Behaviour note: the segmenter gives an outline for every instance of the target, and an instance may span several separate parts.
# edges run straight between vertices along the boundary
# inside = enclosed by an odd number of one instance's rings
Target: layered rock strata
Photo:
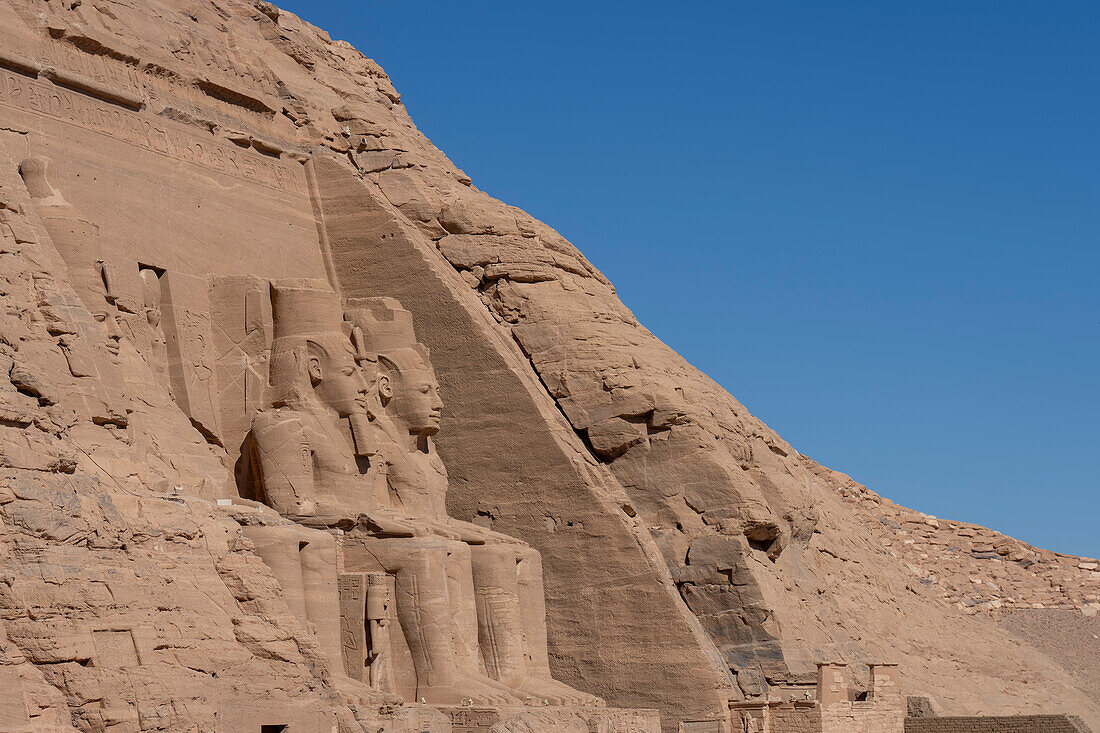
[[[17,724],[31,730],[71,724],[82,730],[221,730],[232,725],[296,724],[312,731],[373,725],[518,731],[535,712],[503,705],[486,715],[390,704],[338,681],[322,628],[295,610],[247,527],[301,527],[301,522],[244,499],[246,439],[256,413],[270,406],[271,310],[265,283],[294,277],[322,281],[342,297],[396,297],[412,312],[418,338],[429,346],[445,405],[437,450],[451,477],[446,509],[459,520],[523,540],[542,555],[550,671],[557,680],[626,708],[660,708],[663,728],[723,717],[729,700],[762,697],[781,684],[807,682],[822,659],[902,661],[906,691],[928,695],[943,713],[1071,712],[1100,723],[1100,709],[1056,663],[1004,633],[978,610],[1010,606],[1094,609],[1100,582],[1088,559],[1061,558],[981,529],[899,508],[803,456],[639,324],[600,273],[552,228],[484,194],[414,127],[384,71],[356,50],[268,3],[231,0],[72,3],[0,0],[0,190],[4,310],[0,351],[10,386],[2,391],[2,481],[4,666],[22,688]],[[645,713],[541,710],[543,730],[591,724],[618,731],[653,724]],[[349,528],[319,523],[332,536]]]

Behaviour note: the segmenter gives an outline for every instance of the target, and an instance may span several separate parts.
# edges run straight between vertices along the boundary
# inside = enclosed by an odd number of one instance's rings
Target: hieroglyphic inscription
[[[141,96],[145,90],[140,73],[137,68],[117,59],[102,54],[88,54],[76,51],[56,39],[44,39],[28,51],[28,57],[45,66],[50,66],[80,74],[101,83],[121,88],[127,92]]]
[[[238,118],[242,115],[264,123],[270,121],[272,115],[269,111],[261,112],[211,96],[197,88],[183,75],[173,72],[168,73],[158,64],[140,64],[140,60],[125,53],[110,55],[99,53],[87,53],[61,39],[40,39],[25,51],[25,55],[40,64],[80,74],[100,83],[112,85],[128,93],[149,98],[163,105],[178,105],[183,101],[198,109],[214,109],[223,114]]]
[[[602,715],[603,719],[596,723],[590,716],[588,725],[590,730],[600,733],[643,733],[661,729],[659,712],[655,710],[630,710],[620,709],[604,711]],[[698,733],[706,733],[712,730],[720,733],[724,730],[720,721],[702,721],[707,725],[714,724],[719,727],[712,728],[704,728]]]
[[[81,94],[6,71],[0,71],[0,104],[36,113],[106,135],[116,140],[174,159],[206,167],[277,190],[298,194],[304,193],[303,175],[293,169],[299,164],[279,162],[247,149],[237,149],[218,142],[212,137],[203,137],[141,114],[95,100]]]
[[[722,729],[722,725],[721,721],[715,720],[709,720],[707,721],[685,721],[681,723],[681,733],[721,733]]]
[[[338,581],[341,623],[341,645],[345,674],[353,679],[363,681],[367,648],[366,631],[366,578],[363,573],[340,574]]]
[[[736,708],[731,710],[731,721],[735,733],[761,733],[769,729],[771,717],[770,708],[766,702],[744,702],[734,704],[730,706]],[[794,722],[806,722],[803,716]]]
[[[496,710],[485,709],[461,708],[450,710],[452,733],[488,733],[492,726],[498,722],[500,718],[499,714]]]

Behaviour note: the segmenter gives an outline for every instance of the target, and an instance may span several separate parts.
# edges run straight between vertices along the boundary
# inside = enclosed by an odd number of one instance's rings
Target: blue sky
[[[558,3],[284,0],[280,4],[359,48],[389,72],[417,125],[485,190],[558,228],[607,274],[640,320],[807,455],[848,474],[895,501],[936,515],[982,523],[1052,550],[1100,556],[1100,109],[1100,4],[1093,2],[871,2]]]

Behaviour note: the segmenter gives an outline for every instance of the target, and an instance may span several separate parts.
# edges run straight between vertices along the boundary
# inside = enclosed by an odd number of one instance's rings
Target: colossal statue
[[[472,582],[454,583],[447,573],[453,556],[463,554],[465,544],[434,535],[390,510],[378,490],[384,491],[384,477],[356,452],[349,419],[365,414],[367,386],[353,357],[350,324],[344,323],[340,301],[334,293],[310,283],[284,282],[272,286],[273,337],[271,367],[272,408],[256,414],[250,437],[253,494],[287,518],[316,528],[341,526],[349,529],[360,521],[372,529],[364,539],[383,570],[396,577],[398,622],[405,634],[415,667],[415,696],[434,702],[458,704],[467,698],[486,703],[501,704],[519,702],[505,687],[483,676],[472,662],[476,649],[476,625]],[[289,574],[294,584],[294,560],[264,558],[282,581]],[[461,633],[460,619],[467,619],[474,633]]]
[[[124,338],[148,365],[154,376],[201,430],[214,423],[202,413],[212,407],[213,395],[196,390],[194,372],[208,370],[209,356],[203,353],[208,334],[190,324],[205,324],[206,314],[196,315],[196,308],[179,293],[184,279],[193,281],[196,289],[205,290],[205,280],[186,277],[179,273],[165,279],[165,270],[124,257],[123,263],[111,262],[98,225],[86,217],[66,198],[57,180],[57,168],[49,157],[31,156],[20,162],[19,172],[31,197],[35,210],[69,273],[69,280],[81,303],[101,325],[107,339],[96,339],[100,334],[82,333],[81,337],[104,342],[115,363],[97,363],[86,371],[94,371],[109,392],[119,392],[122,378],[120,352]],[[162,279],[176,284],[176,303],[166,297],[170,289]],[[192,312],[183,317],[190,304]]]
[[[69,271],[69,279],[80,300],[98,322],[104,324],[108,337],[107,344],[112,353],[117,354],[122,333],[114,316],[111,270],[109,265],[103,261],[98,226],[80,214],[64,196],[52,180],[53,172],[52,160],[36,155],[20,162],[19,171],[39,215],[54,245]]]
[[[110,270],[103,260],[98,226],[81,215],[63,195],[53,180],[53,163],[48,157],[34,156],[20,162],[19,171],[38,212],[54,244],[69,270],[70,280],[80,299],[97,320],[104,321],[108,302],[112,296]],[[112,338],[116,340],[122,335],[112,332]]]
[[[286,517],[308,525],[335,526],[341,518],[353,518],[371,509],[370,492],[364,489],[365,480],[358,469],[346,421],[349,416],[365,409],[366,385],[353,358],[348,332],[342,325],[341,305],[336,295],[304,282],[284,282],[272,287],[273,335],[270,384],[272,409],[261,411],[253,418],[251,434],[253,476],[257,497]]]
[[[439,704],[541,702],[556,704],[596,704],[597,699],[552,680],[549,670],[539,554],[516,540],[446,516],[447,474],[430,438],[438,431],[442,406],[426,350],[414,340],[410,315],[390,299],[352,301],[346,312],[336,294],[315,282],[288,281],[272,284],[273,333],[270,407],[255,415],[249,440],[250,484],[246,492],[312,531],[338,530],[338,557],[327,577],[334,577],[336,564],[347,577],[370,578],[364,590],[393,596],[395,634],[377,612],[359,610],[362,620],[346,626],[352,641],[343,645],[345,667],[357,680],[356,668],[369,667],[367,679],[404,696]],[[281,539],[256,544],[280,581],[330,598],[324,602],[303,602],[300,611],[316,627],[333,607],[332,590],[301,583],[302,559]],[[353,642],[363,623],[370,627],[362,650]]]
[[[386,478],[387,498],[405,514],[439,532],[456,536],[469,547],[470,569],[476,597],[477,636],[486,674],[524,696],[566,705],[593,703],[597,700],[552,679],[546,645],[545,607],[540,554],[526,544],[479,526],[448,517],[446,509],[447,471],[435,448],[433,437],[439,430],[442,408],[438,384],[426,347],[416,341],[411,314],[390,297],[347,300],[345,316],[353,325],[353,340],[359,361],[374,378],[367,405],[370,422],[377,434],[371,441]]]

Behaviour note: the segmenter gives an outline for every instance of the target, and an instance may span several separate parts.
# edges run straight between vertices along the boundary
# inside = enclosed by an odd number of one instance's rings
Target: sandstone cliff
[[[904,688],[956,713],[1073,712],[1100,724],[1100,708],[1057,663],[1003,632],[987,614],[1009,605],[1094,610],[1100,600],[1096,563],[1038,550],[975,526],[927,517],[895,505],[797,452],[731,396],[639,325],[603,275],[549,226],[483,193],[415,128],[385,73],[359,51],[265,2],[165,0],[143,3],[0,0],[0,214],[1,360],[11,383],[2,391],[0,513],[6,572],[0,580],[5,672],[24,680],[34,729],[73,723],[81,730],[215,729],[218,716],[277,701],[283,716],[324,730],[355,715],[335,697],[311,634],[288,613],[275,584],[217,499],[231,498],[244,409],[228,410],[226,394],[247,405],[247,373],[219,384],[219,407],[203,408],[186,385],[169,392],[123,334],[111,334],[79,300],[19,174],[20,163],[43,153],[60,163],[64,194],[101,233],[104,260],[154,266],[160,276],[328,277],[346,296],[396,296],[414,313],[418,336],[430,346],[448,408],[439,448],[451,474],[450,513],[525,539],[543,553],[552,667],[557,677],[621,706],[661,708],[665,727],[717,714],[727,699],[762,694],[770,684],[809,680],[818,660],[901,661]]]

